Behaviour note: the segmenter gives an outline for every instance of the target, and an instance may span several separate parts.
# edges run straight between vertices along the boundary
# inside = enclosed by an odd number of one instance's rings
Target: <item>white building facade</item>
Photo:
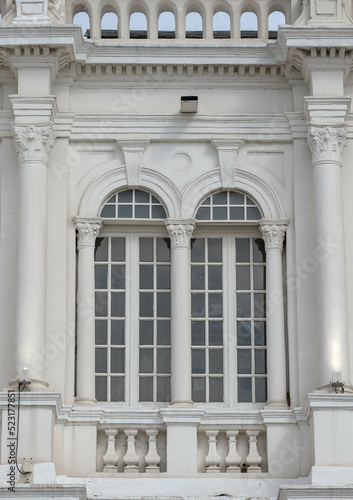
[[[0,185],[1,240],[0,415],[0,498],[137,499],[146,498],[229,497],[262,499],[353,498],[353,422],[352,349],[353,253],[352,196],[353,121],[351,111],[353,48],[352,0],[163,1],[103,0],[1,0]],[[184,21],[191,11],[200,14],[203,30],[189,32]],[[275,10],[284,13],[285,24],[269,32],[268,18]],[[129,22],[137,11],[146,17],[147,30],[134,31]],[[91,27],[85,34],[73,21],[78,12],[87,12]],[[117,30],[105,31],[100,23],[105,13],[116,14]],[[243,30],[242,15],[250,12],[257,16],[257,30]],[[174,30],[164,31],[159,20],[166,11],[175,18]],[[221,11],[229,20],[228,28],[216,31],[213,17]],[[30,383],[22,384],[28,372]]]

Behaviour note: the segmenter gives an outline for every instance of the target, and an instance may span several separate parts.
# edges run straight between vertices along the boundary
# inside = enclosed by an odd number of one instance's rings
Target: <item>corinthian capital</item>
[[[48,164],[50,151],[54,143],[55,137],[53,133],[53,128],[52,124],[38,125],[19,125],[13,124],[13,133],[15,141],[15,146],[20,162],[29,161],[41,161]]]
[[[167,220],[165,222],[171,241],[171,245],[174,247],[189,247],[190,240],[195,227],[195,221],[175,221]]]
[[[283,247],[283,243],[285,235],[288,222],[287,220],[273,220],[275,221],[261,219],[260,224],[260,229],[262,233],[262,237],[265,243],[265,247],[266,251],[273,249],[276,249],[282,251]]]
[[[96,237],[98,236],[103,224],[100,219],[86,219],[75,217],[73,221],[78,232],[78,244],[77,246],[79,250],[83,248],[88,247],[94,249]]]
[[[328,126],[324,127],[314,126],[310,126],[308,132],[308,137],[307,141],[313,157],[313,163],[315,164],[321,162],[328,161],[341,164],[341,157],[343,148],[345,144],[346,133],[346,129],[344,126],[336,127],[332,127]]]

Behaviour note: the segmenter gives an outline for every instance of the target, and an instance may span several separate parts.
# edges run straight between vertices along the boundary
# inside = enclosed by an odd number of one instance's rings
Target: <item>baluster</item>
[[[206,469],[207,473],[218,472],[220,471],[220,457],[217,451],[216,443],[216,439],[219,432],[218,430],[209,430],[205,432],[205,433],[209,443],[209,450],[208,454],[205,459]]]
[[[135,437],[139,431],[136,429],[127,429],[124,431],[127,438],[127,450],[125,456],[124,455],[125,472],[137,472],[139,471],[138,467],[139,463],[139,457],[136,452],[135,441]]]
[[[231,430],[226,432],[228,438],[229,446],[229,451],[226,460],[227,473],[240,473],[241,471],[240,465],[241,459],[237,451],[236,444],[239,431],[235,431]]]
[[[115,450],[116,437],[118,433],[118,429],[106,429],[105,432],[108,441],[108,445],[106,453],[103,458],[103,462],[104,466],[103,471],[106,472],[117,472],[118,456]]]
[[[261,472],[261,463],[262,459],[257,450],[257,438],[259,434],[259,431],[249,430],[245,432],[249,438],[249,452],[247,458],[247,465],[248,463],[247,472]]]
[[[146,434],[148,438],[148,452],[145,458],[146,466],[146,472],[160,472],[159,466],[161,458],[158,454],[157,449],[157,436],[160,430],[156,429],[146,429]]]

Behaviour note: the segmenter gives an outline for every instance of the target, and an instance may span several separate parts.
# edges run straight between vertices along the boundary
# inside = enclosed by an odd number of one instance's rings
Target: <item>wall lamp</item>
[[[198,96],[182,96],[181,99],[181,107],[180,112],[183,113],[196,113],[198,108]]]
[[[20,370],[20,374],[19,383],[20,386],[25,386],[31,384],[31,382],[29,370],[27,367],[24,367],[24,368]]]
[[[344,386],[345,382],[342,382],[342,376],[340,371],[333,371],[332,374],[332,380],[331,384],[337,394],[337,388],[339,388],[341,389],[341,393],[344,393]]]

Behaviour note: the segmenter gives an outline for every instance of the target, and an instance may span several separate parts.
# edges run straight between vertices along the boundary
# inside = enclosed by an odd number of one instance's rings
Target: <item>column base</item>
[[[268,400],[265,405],[265,409],[288,409],[288,404],[286,400]]]
[[[315,394],[316,392],[323,393],[342,393],[342,388],[338,387],[335,388],[331,383],[326,383],[324,384],[320,384],[314,392]],[[349,384],[344,384],[343,389],[344,387],[344,393],[353,393],[353,386]]]
[[[42,392],[47,390],[49,386],[47,382],[42,379],[38,377],[33,377],[31,378],[31,382],[30,384],[26,384],[22,390],[21,388],[21,392]],[[17,389],[18,387],[19,382],[19,378],[15,378],[17,379],[12,379],[9,383],[9,388],[12,389]]]
[[[191,400],[172,400],[169,406],[174,407],[188,407],[193,406],[193,401]]]
[[[97,400],[94,398],[76,397],[75,400],[74,406],[94,406],[97,404]]]

